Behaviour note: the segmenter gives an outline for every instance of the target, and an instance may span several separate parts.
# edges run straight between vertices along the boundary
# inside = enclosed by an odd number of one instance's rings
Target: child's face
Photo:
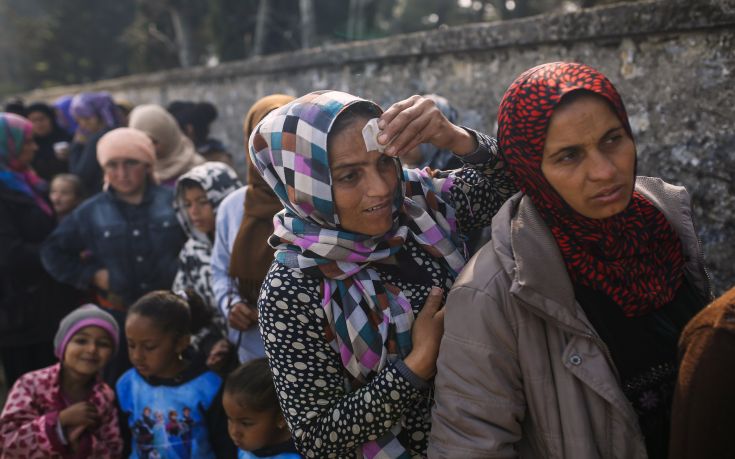
[[[223,406],[228,419],[228,432],[231,438],[238,448],[245,451],[253,451],[261,448],[278,444],[287,440],[290,434],[278,409],[261,412],[257,412],[245,406],[232,394],[225,392],[223,396]]]
[[[205,234],[212,234],[215,228],[215,216],[212,205],[208,199],[204,190],[200,187],[190,187],[183,190],[183,206],[193,226],[199,231]]]
[[[113,353],[114,347],[113,341],[109,334],[102,328],[94,326],[89,326],[81,329],[73,335],[66,347],[63,358],[63,363],[64,369],[82,376],[93,376],[98,374],[109,361]]]
[[[79,197],[75,192],[73,184],[66,180],[60,179],[56,179],[52,181],[49,198],[57,215],[61,216],[69,213],[76,207],[79,202]]]
[[[158,328],[151,318],[131,313],[126,320],[125,329],[128,345],[129,358],[132,364],[141,375],[148,377],[170,378],[176,375],[180,366],[180,361],[178,357],[189,344],[189,335],[177,337],[171,333],[167,333]]]

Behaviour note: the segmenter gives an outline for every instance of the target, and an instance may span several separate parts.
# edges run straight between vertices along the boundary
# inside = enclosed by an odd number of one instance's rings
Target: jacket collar
[[[528,197],[519,192],[506,203],[496,217],[497,225],[493,225],[492,233],[494,248],[506,270],[512,277],[511,293],[544,315],[581,332],[589,333],[592,328],[575,300],[573,286],[567,274],[561,253],[551,232]],[[689,195],[683,187],[668,184],[658,178],[638,177],[636,181],[636,189],[661,211],[681,239],[686,262],[685,274],[697,289],[710,295],[710,287],[703,262],[703,257],[691,218]],[[506,224],[510,220],[510,231]]]

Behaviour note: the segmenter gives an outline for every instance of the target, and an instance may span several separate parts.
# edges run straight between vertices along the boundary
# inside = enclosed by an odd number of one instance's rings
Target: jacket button
[[[104,233],[104,237],[106,238],[110,237],[110,231],[106,230]]]
[[[582,362],[582,358],[577,354],[575,354],[571,356],[569,360],[571,364],[577,366],[581,364]]]
[[[133,236],[139,236],[140,232],[138,229],[134,229],[132,232]]]
[[[136,257],[136,261],[140,263],[141,262],[143,262],[143,257],[139,255],[137,256]]]

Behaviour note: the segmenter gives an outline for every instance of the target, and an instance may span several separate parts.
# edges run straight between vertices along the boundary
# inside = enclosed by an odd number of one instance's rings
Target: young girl
[[[106,458],[119,457],[123,447],[117,422],[118,418],[112,389],[100,379],[100,372],[113,355],[118,344],[118,326],[111,315],[94,305],[88,304],[76,309],[63,318],[54,339],[55,354],[61,362],[52,366],[25,374],[13,385],[0,419],[0,457],[7,458]]]
[[[225,335],[225,318],[217,306],[212,286],[212,270],[210,266],[217,209],[224,198],[242,186],[234,170],[225,164],[218,162],[207,162],[191,169],[176,181],[174,206],[180,225],[189,238],[179,253],[178,270],[171,290],[176,291],[192,288],[204,301],[212,316],[212,326],[204,328],[192,338],[191,345],[198,351],[211,356],[210,369],[219,370],[228,361],[229,349]],[[216,346],[217,341],[222,341]],[[215,348],[215,353],[210,353]]]
[[[226,380],[223,398],[223,404],[228,420],[228,433],[239,449],[238,459],[254,459],[258,458],[277,459],[300,459],[278,403],[269,366],[265,357],[251,361],[234,370]]]
[[[170,291],[154,291],[143,296],[129,308],[125,325],[129,355],[133,368],[124,373],[117,382],[116,389],[126,428],[132,433],[132,458],[162,457],[190,458],[234,457],[235,447],[224,433],[224,416],[221,412],[220,403],[221,377],[207,369],[203,362],[188,358],[187,350],[192,332],[192,315],[198,315],[197,308],[204,306],[199,302],[186,300]],[[172,412],[176,413],[176,423],[187,428],[167,429],[166,425],[173,426]]]
[[[83,200],[84,195],[81,180],[73,174],[63,173],[55,176],[51,182],[49,197],[55,212],[58,220],[60,221],[72,212]]]

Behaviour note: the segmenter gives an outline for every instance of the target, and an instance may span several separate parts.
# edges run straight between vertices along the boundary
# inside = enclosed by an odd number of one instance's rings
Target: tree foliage
[[[0,57],[4,64],[0,69],[0,94],[8,94],[37,87],[80,83],[129,74],[198,65],[215,65],[220,62],[242,59],[258,54],[268,54],[345,41],[368,39],[475,22],[501,20],[555,11],[571,10],[624,0],[120,0],[110,1],[88,0],[0,0]]]

